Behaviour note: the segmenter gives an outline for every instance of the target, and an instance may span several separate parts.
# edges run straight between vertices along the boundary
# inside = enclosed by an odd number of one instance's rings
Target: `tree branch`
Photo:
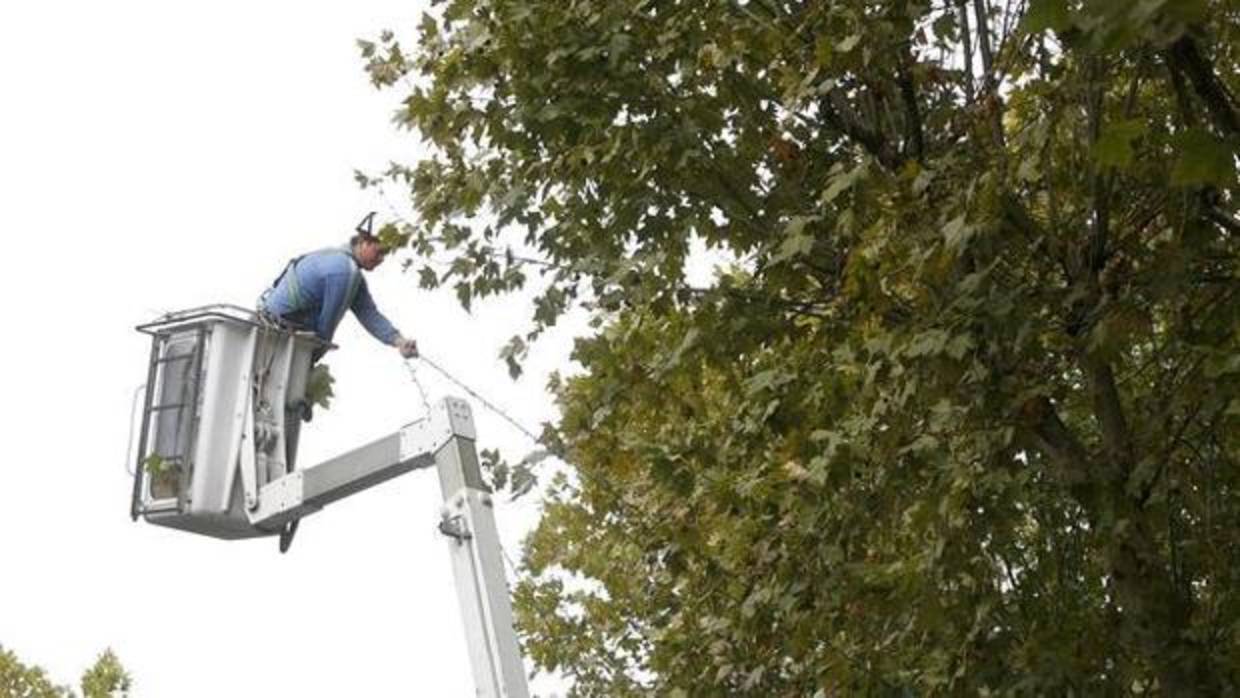
[[[986,0],[973,0],[975,16],[977,20],[976,33],[978,40],[978,44],[982,59],[983,73],[982,77],[983,85],[989,86],[992,78],[993,57],[991,51],[989,35],[989,15]]]
[[[1108,253],[1110,230],[1110,187],[1105,172],[1099,164],[1091,167],[1093,171],[1091,178],[1091,197],[1094,216],[1092,231],[1082,258],[1082,269],[1096,281],[1098,274],[1104,266]],[[1086,107],[1090,142],[1091,146],[1097,143],[1101,135],[1103,114],[1105,110],[1105,85],[1101,74],[1104,69],[1102,59],[1090,59],[1087,82]]]
[[[1197,43],[1190,35],[1184,35],[1166,51],[1169,63],[1187,75],[1195,91],[1204,103],[1215,127],[1226,136],[1240,135],[1240,117],[1237,113],[1235,103],[1226,86],[1217,76],[1211,63],[1203,56]]]
[[[881,132],[867,127],[862,120],[849,106],[846,97],[836,87],[819,103],[824,120],[832,127],[856,141],[868,152],[891,170],[897,169],[903,163],[903,158],[893,151]]]
[[[1168,56],[1166,63],[1171,82],[1176,99],[1176,103],[1184,126],[1190,128],[1196,126],[1197,120],[1187,90],[1183,73],[1177,62]]]
[[[919,162],[923,161],[925,149],[923,125],[911,68],[914,60],[908,45],[906,43],[897,59],[897,80],[904,109],[905,125],[908,143],[913,159]]]
[[[975,92],[973,68],[973,60],[971,40],[966,0],[957,0],[957,13],[960,27],[963,56],[963,65],[965,80],[965,90],[967,102],[971,104],[975,98]]]
[[[1089,385],[1089,391],[1095,414],[1101,427],[1103,443],[1111,462],[1111,467],[1106,469],[1113,475],[1121,475],[1127,471],[1131,464],[1132,450],[1131,437],[1113,372],[1108,362],[1096,357],[1086,356],[1083,362],[1083,369]]]
[[[1088,452],[1076,437],[1061,420],[1047,397],[1037,397],[1026,403],[1022,409],[1025,415],[1031,444],[1034,448],[1048,458],[1055,469],[1054,475],[1060,484],[1070,487],[1088,484],[1091,467]]]

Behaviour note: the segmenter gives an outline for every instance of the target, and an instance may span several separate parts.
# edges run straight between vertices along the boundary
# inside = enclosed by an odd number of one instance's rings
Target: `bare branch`
[[[961,39],[963,54],[963,65],[965,80],[965,87],[967,102],[972,103],[975,99],[975,92],[973,68],[973,56],[966,0],[957,0],[957,14],[960,25]]]
[[[992,78],[993,57],[991,51],[989,32],[989,16],[987,0],[974,0],[974,12],[977,20],[976,31],[979,49],[981,54],[983,71],[982,79],[983,85],[990,85]]]

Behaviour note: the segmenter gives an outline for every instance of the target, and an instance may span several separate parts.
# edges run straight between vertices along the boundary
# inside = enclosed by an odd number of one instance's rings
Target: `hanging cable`
[[[499,546],[502,556],[508,567],[514,581],[521,579],[523,576],[509,555],[502,542],[499,542]]]
[[[539,443],[539,438],[530,430],[526,428],[502,409],[487,400],[474,390],[452,375],[429,358],[425,354],[419,353],[419,358],[446,378],[465,391],[491,411],[505,420],[535,443]],[[417,382],[416,375],[410,367],[411,374],[414,378],[415,383],[421,391],[421,385]],[[405,365],[409,365],[408,359]],[[425,395],[423,397],[425,403]]]
[[[408,371],[412,380],[418,391],[424,408],[428,417],[431,412],[431,408],[427,394],[417,375],[416,369],[411,361],[405,361],[404,364]]]
[[[534,442],[538,443],[538,439],[533,433],[518,422],[505,411],[492,403],[420,352],[417,357],[426,363],[477,400],[485,407],[504,419]],[[413,360],[406,360],[404,363],[419,393],[428,417],[431,411],[429,400],[426,392],[418,376]],[[524,577],[516,564],[512,559],[503,543],[497,540],[498,547],[514,582]]]

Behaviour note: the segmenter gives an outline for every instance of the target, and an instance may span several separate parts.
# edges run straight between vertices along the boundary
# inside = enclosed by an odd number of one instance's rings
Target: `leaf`
[[[835,48],[841,53],[846,53],[850,52],[859,45],[862,39],[861,34],[852,34],[847,37],[836,44]]]
[[[750,395],[757,395],[765,391],[774,389],[792,379],[786,372],[777,369],[770,369],[755,374],[746,381],[746,392]]]
[[[1236,151],[1228,144],[1202,129],[1191,129],[1174,140],[1178,150],[1178,157],[1171,175],[1172,185],[1179,186],[1212,185],[1225,187],[1234,183],[1236,179],[1235,164]]]
[[[865,164],[861,164],[851,169],[835,175],[830,180],[830,184],[824,192],[822,199],[826,204],[832,202],[843,192],[852,187],[866,175],[867,171]]]
[[[455,283],[454,287],[458,302],[467,313],[470,312],[473,290],[472,285],[468,282],[463,281]]]
[[[376,236],[384,250],[390,253],[395,250],[405,247],[408,243],[411,237],[410,233],[402,230],[401,227],[391,222],[387,222],[381,227]]]
[[[795,461],[790,460],[785,463],[784,468],[789,478],[795,481],[807,481],[811,479],[812,475],[810,471],[800,464]]]
[[[1124,170],[1132,164],[1134,153],[1132,146],[1132,142],[1144,135],[1148,129],[1143,119],[1130,119],[1111,123],[1106,126],[1098,140],[1093,146],[1092,153],[1094,157],[1101,165]]]
[[[911,453],[932,452],[937,451],[940,447],[940,443],[938,438],[930,434],[921,434],[911,443],[901,449],[900,453]]]
[[[527,494],[532,491],[537,484],[538,480],[530,464],[524,461],[512,468],[511,475],[511,486],[512,492],[510,499],[514,501]]]
[[[149,473],[154,476],[161,476],[169,465],[168,461],[157,454],[152,454],[143,459],[143,468]]]
[[[499,355],[506,363],[510,377],[515,381],[523,373],[522,362],[528,353],[528,345],[519,335],[515,335],[510,338],[508,342],[501,350]]]
[[[915,335],[905,353],[908,356],[914,358],[942,353],[947,344],[949,336],[945,330],[939,329],[932,329]]]
[[[785,227],[784,232],[785,236],[778,253],[772,258],[772,262],[780,262],[798,256],[807,255],[812,252],[814,243],[814,235],[805,233],[804,228],[809,223],[820,219],[816,216],[794,216]]]
[[[1206,0],[1159,0],[1157,3],[1158,9],[1161,9],[1166,19],[1186,25],[1193,25],[1207,20],[1210,10],[1210,6]],[[1154,4],[1154,0],[1144,0],[1144,4]]]
[[[1058,32],[1062,32],[1071,26],[1071,18],[1069,13],[1068,0],[1033,0],[1021,23],[1021,31],[1030,34],[1039,33],[1049,29]]]
[[[428,266],[423,266],[418,270],[419,278],[419,286],[424,289],[433,290],[439,286],[439,279],[437,274],[434,269]]]
[[[1240,353],[1234,353],[1212,356],[1204,363],[1203,372],[1206,377],[1212,380],[1228,375],[1236,374],[1240,373]]]
[[[972,225],[967,224],[965,214],[961,214],[947,223],[943,229],[943,233],[946,246],[949,250],[956,251],[963,247],[973,235],[975,230]]]
[[[482,471],[489,474],[491,487],[496,491],[504,490],[508,483],[511,466],[501,458],[498,449],[480,449],[478,453]]]
[[[162,499],[176,497],[180,483],[181,470],[179,466],[156,454],[152,454],[143,460],[143,467],[149,474],[149,488],[151,496],[156,499]]]
[[[947,355],[957,360],[963,359],[968,352],[975,346],[973,338],[968,335],[963,334],[952,337],[945,348]]]
[[[324,409],[330,408],[330,403],[334,393],[333,386],[335,380],[326,364],[321,363],[316,365],[310,370],[307,380],[305,399],[309,404],[318,406]]]

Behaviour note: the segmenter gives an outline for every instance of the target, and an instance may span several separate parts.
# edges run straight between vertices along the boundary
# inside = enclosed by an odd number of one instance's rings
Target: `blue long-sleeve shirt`
[[[358,265],[347,247],[322,250],[310,253],[298,259],[281,277],[275,287],[266,296],[265,305],[268,312],[313,330],[317,336],[325,341],[330,342],[346,310],[351,310],[366,330],[384,344],[392,344],[400,333],[376,307]]]

